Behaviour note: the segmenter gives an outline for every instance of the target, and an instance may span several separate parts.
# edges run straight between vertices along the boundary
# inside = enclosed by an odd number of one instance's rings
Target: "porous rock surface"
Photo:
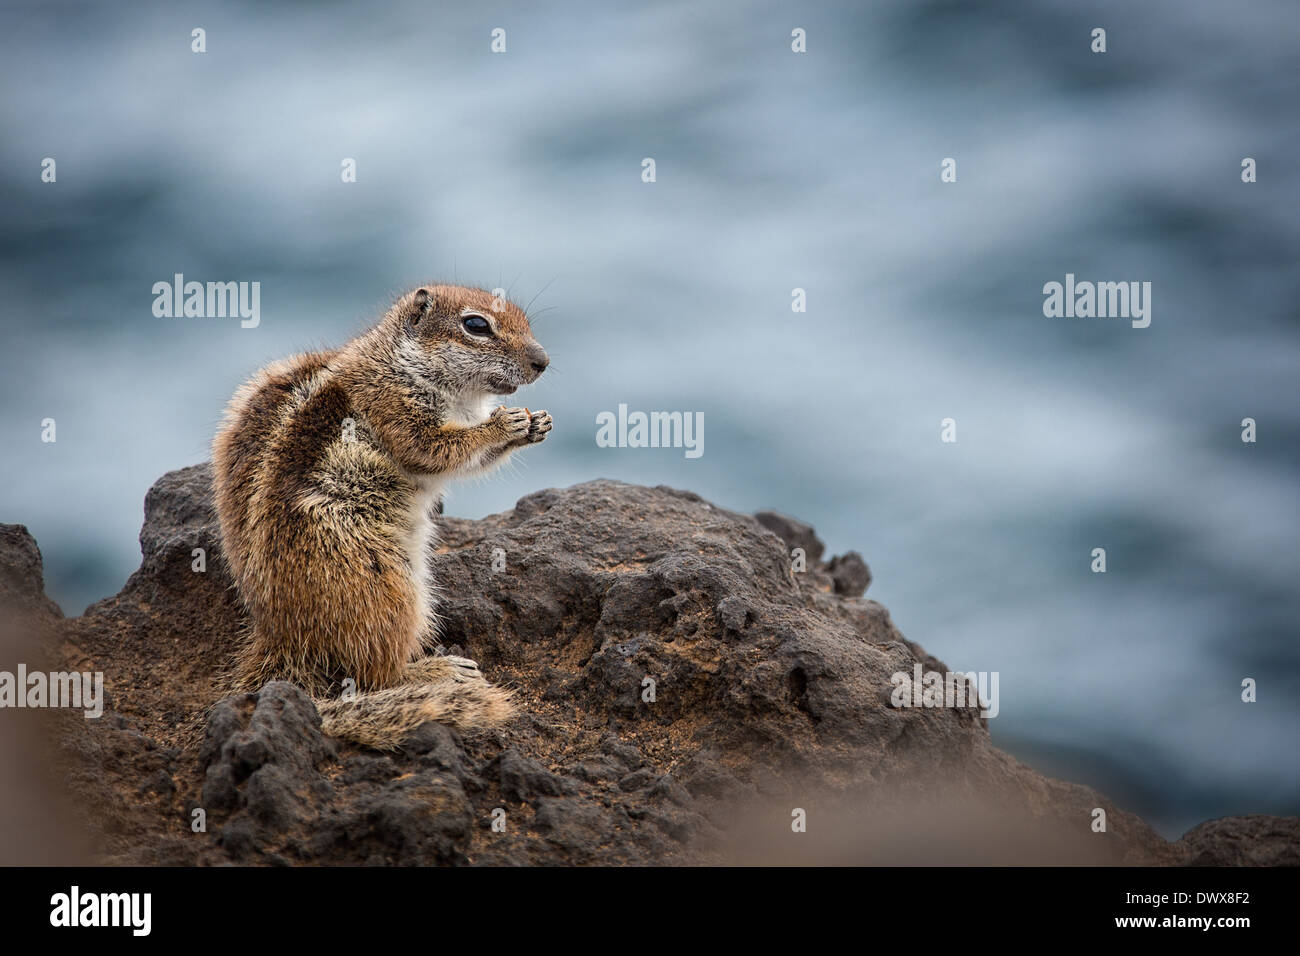
[[[1297,821],[1267,816],[1210,821],[1173,844],[1090,788],[1046,778],[995,748],[976,707],[900,708],[891,705],[891,674],[949,669],[899,633],[884,606],[863,597],[871,572],[855,551],[823,562],[824,547],[810,526],[770,511],[753,517],[721,509],[689,492],[602,480],[528,495],[512,511],[475,521],[444,516],[434,559],[447,650],[476,659],[489,679],[516,689],[520,716],[498,732],[465,735],[426,723],[390,754],[326,738],[313,702],[294,685],[273,681],[254,693],[230,694],[224,680],[245,620],[221,560],[208,465],[167,473],[146,495],[142,562],[120,593],[67,620],[43,597],[39,551],[21,526],[0,526],[0,594],[16,619],[41,633],[54,666],[104,672],[109,709],[98,721],[62,714],[50,720],[57,775],[91,861],[116,864],[1108,863],[1295,864]],[[1106,832],[1092,829],[1097,807],[1106,811]],[[807,563],[799,572],[790,554],[798,547]]]

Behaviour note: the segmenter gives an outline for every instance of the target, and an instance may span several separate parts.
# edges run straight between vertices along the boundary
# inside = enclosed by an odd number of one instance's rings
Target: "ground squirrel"
[[[413,728],[431,719],[470,729],[497,725],[511,714],[509,693],[484,681],[474,661],[436,654],[439,628],[426,552],[432,544],[434,512],[448,480],[476,474],[503,461],[516,449],[543,441],[553,425],[548,412],[495,406],[498,397],[536,380],[550,362],[521,308],[483,290],[430,284],[403,295],[378,324],[340,349],[306,353],[272,364],[236,391],[214,443],[215,490],[224,554],[253,625],[234,665],[236,686],[252,689],[273,678],[292,680],[317,698],[326,733],[376,747],[392,748]],[[334,697],[350,678],[358,694]]]

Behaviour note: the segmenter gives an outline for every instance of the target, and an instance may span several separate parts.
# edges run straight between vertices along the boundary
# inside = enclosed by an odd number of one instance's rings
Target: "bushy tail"
[[[351,698],[316,701],[325,734],[382,750],[396,749],[407,736],[419,726],[430,721],[442,722],[462,731],[490,729],[508,721],[514,710],[511,692],[481,679],[475,666],[473,676],[459,675],[428,682],[405,684],[390,688],[359,693]]]

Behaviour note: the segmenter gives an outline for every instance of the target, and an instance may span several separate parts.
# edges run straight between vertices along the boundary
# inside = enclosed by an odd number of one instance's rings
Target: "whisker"
[[[548,289],[558,278],[558,274],[545,284],[530,300],[523,310],[526,314],[535,300]]]

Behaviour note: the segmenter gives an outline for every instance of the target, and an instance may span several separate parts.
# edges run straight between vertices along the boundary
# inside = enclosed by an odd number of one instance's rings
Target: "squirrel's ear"
[[[427,313],[431,306],[431,302],[429,290],[425,288],[420,288],[414,294],[407,316],[407,326],[412,330],[416,328]]]

